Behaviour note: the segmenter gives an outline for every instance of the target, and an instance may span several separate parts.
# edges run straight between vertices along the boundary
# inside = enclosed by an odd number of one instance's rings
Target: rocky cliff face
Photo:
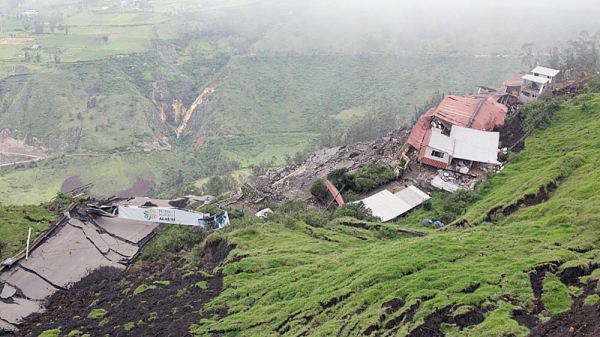
[[[197,108],[202,108],[207,105],[209,96],[214,93],[215,88],[210,85],[203,89],[190,104],[189,107],[185,105],[181,97],[174,94],[165,81],[159,80],[152,83],[152,91],[151,98],[158,109],[158,116],[161,121],[174,127],[178,139],[186,130],[191,120],[198,120],[192,119],[194,112]]]

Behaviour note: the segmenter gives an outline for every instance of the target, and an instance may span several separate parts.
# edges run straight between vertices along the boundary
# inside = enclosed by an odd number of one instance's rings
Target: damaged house
[[[498,165],[500,164],[497,160],[497,152],[499,141],[499,132],[489,132],[455,126],[452,127],[449,137],[439,132],[431,132],[429,141],[422,152],[424,157],[419,156],[420,160],[428,165],[440,168],[446,168],[451,165],[452,159]],[[468,173],[468,168],[464,167],[462,173]]]
[[[522,76],[523,83],[519,95],[519,100],[524,103],[535,101],[555,83],[555,78],[561,71],[543,67],[537,67],[528,74]]]
[[[497,97],[490,95],[473,95],[469,96],[447,96],[438,107],[429,110],[425,115],[421,116],[415,125],[407,142],[417,151],[417,159],[419,163],[442,169],[448,168],[454,159],[469,163],[476,162],[497,164],[497,152],[499,141],[499,133],[490,131],[503,125],[508,108],[497,102]],[[470,171],[466,164],[461,166],[460,170]]]

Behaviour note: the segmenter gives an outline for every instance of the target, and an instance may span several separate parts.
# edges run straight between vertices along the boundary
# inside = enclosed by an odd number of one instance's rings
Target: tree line
[[[592,34],[586,30],[582,30],[577,39],[568,40],[566,43],[561,43],[544,53],[535,54],[535,43],[527,43],[522,46],[521,51],[521,63],[531,69],[538,65],[539,61],[543,57],[546,65],[551,68],[561,70],[559,77],[564,80],[571,80],[600,73],[600,30]]]

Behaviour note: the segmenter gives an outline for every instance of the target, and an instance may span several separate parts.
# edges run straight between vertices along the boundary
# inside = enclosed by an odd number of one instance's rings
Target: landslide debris
[[[246,186],[245,194],[254,201],[267,199],[271,202],[278,202],[286,200],[305,200],[311,197],[309,189],[314,179],[325,178],[328,173],[336,169],[345,168],[352,173],[373,163],[388,165],[393,164],[400,150],[410,134],[410,128],[403,128],[392,131],[384,137],[368,142],[362,142],[346,146],[323,149],[314,154],[301,165],[271,170],[268,174],[258,177],[252,186]]]

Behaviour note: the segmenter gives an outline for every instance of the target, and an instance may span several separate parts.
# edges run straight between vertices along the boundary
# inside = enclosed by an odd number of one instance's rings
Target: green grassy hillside
[[[163,155],[168,159],[179,158],[185,153],[200,159],[206,145],[219,148],[228,158],[238,161],[244,167],[265,162],[285,164],[285,157],[302,151],[324,132],[342,133],[359,119],[386,111],[391,117],[385,131],[410,122],[417,107],[437,92],[467,93],[475,90],[475,85],[494,86],[521,69],[518,58],[448,57],[444,51],[431,58],[397,57],[390,50],[384,55],[371,55],[376,48],[359,44],[356,49],[341,54],[325,49],[279,54],[262,49],[260,40],[270,41],[273,29],[286,28],[322,6],[320,1],[217,0],[206,2],[179,0],[140,1],[138,7],[131,2],[98,0],[75,3],[69,0],[0,2],[0,21],[0,128],[11,130],[13,135],[30,144],[48,147],[52,156],[79,154],[108,154],[139,151],[150,142],[167,141],[177,152]],[[155,161],[155,155],[138,155],[142,159],[128,165],[126,170],[109,169],[104,164],[87,170],[86,165],[97,161],[80,158],[70,169],[57,172],[51,168],[32,165],[13,171],[3,170],[0,185],[11,187],[0,198],[5,203],[41,202],[54,193],[66,175],[79,175],[97,183],[97,190],[107,193],[128,188],[133,176],[152,173],[156,181],[170,181],[162,169],[150,169],[146,163]],[[193,162],[181,160],[181,172],[211,171],[217,165],[211,156]],[[188,109],[200,96],[202,100],[190,114]],[[27,191],[40,191],[38,195],[21,195]],[[206,86],[215,91],[202,96]],[[165,186],[172,191],[184,186]],[[108,180],[104,170],[112,174]],[[185,121],[186,128],[178,130]],[[167,193],[157,188],[156,193]]]
[[[466,58],[399,58],[392,56],[326,56],[234,57],[229,63],[226,57],[197,58],[184,61],[175,70],[154,53],[143,53],[120,58],[60,64],[46,69],[29,68],[29,72],[0,79],[0,126],[18,131],[19,137],[50,148],[56,153],[107,154],[126,151],[141,151],[142,142],[166,140],[174,146],[175,153],[137,154],[138,160],[126,164],[127,170],[120,170],[121,165],[110,166],[113,160],[77,158],[65,169],[58,171],[47,164],[16,171],[6,169],[0,179],[0,185],[10,187],[0,198],[5,203],[38,203],[55,194],[65,178],[72,175],[81,175],[85,182],[96,182],[98,193],[111,193],[129,188],[136,175],[151,174],[156,181],[169,181],[160,167],[147,164],[159,158],[178,160],[186,153],[199,160],[192,162],[183,159],[180,169],[184,172],[195,172],[194,177],[201,177],[208,166],[220,165],[203,155],[204,147],[216,148],[245,167],[263,162],[285,163],[285,156],[301,152],[313,140],[318,138],[328,120],[337,128],[346,127],[367,114],[380,110],[392,111],[396,122],[388,128],[409,123],[414,113],[414,106],[421,105],[435,92],[445,90],[455,93],[472,92],[477,84],[494,86],[519,69],[518,60],[509,58],[490,59]],[[194,111],[181,139],[176,139],[174,130],[180,123],[168,109],[173,100],[179,99],[186,110],[208,83],[216,90]],[[158,97],[164,97],[165,115],[161,115]],[[183,186],[164,186],[172,191]],[[167,191],[156,188],[154,192],[163,193]],[[199,139],[205,139],[199,148]]]
[[[154,104],[150,101],[151,79],[144,78],[144,69],[135,68],[136,63],[123,60],[107,60],[87,63],[66,64],[26,74],[11,76],[0,80],[0,122],[3,128],[18,130],[21,138],[34,137],[43,145],[54,150],[76,151],[81,149],[90,151],[103,152],[136,145],[140,142],[157,140],[161,135],[157,128],[161,125]]]
[[[226,67],[224,79],[217,88],[214,98],[221,106],[214,120],[226,128],[223,132],[237,134],[256,134],[282,132],[302,132],[319,130],[326,117],[339,114],[345,110],[362,106],[370,108],[390,107],[397,112],[399,124],[410,122],[415,105],[420,106],[437,91],[451,91],[455,93],[469,93],[476,90],[476,85],[497,86],[505,78],[519,69],[519,61],[515,59],[437,58],[423,59],[388,56],[350,55],[346,56],[332,55],[303,56],[250,57],[235,59]]]
[[[226,318],[202,320],[190,330],[199,335],[224,333],[242,335],[356,335],[382,333],[401,336],[427,330],[418,327],[425,322],[431,327],[433,314],[438,313],[442,319],[441,331],[450,336],[525,336],[529,330],[512,319],[514,310],[520,310],[543,319],[540,313],[543,308],[553,315],[570,308],[573,297],[583,294],[576,281],[579,276],[590,274],[598,265],[600,213],[597,193],[600,189],[600,179],[597,119],[600,115],[600,95],[586,95],[565,104],[552,125],[529,138],[525,150],[499,174],[493,176],[481,193],[483,198],[468,210],[464,218],[477,227],[462,229],[454,227],[432,232],[424,238],[393,237],[381,240],[372,236],[372,232],[332,222],[321,228],[308,225],[302,221],[290,219],[283,224],[270,222],[236,229],[225,236],[237,246],[224,269],[225,291],[205,309],[227,308]],[[503,215],[484,220],[486,214],[498,206],[506,207],[517,204]],[[399,224],[406,227],[419,227],[421,217],[414,216]],[[471,318],[467,325],[460,318]]]

